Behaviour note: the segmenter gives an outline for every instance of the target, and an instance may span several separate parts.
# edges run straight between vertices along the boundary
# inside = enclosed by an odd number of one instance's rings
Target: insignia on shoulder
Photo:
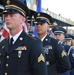
[[[63,50],[61,54],[63,56],[61,57],[67,56],[67,53]]]
[[[36,40],[35,35],[29,34],[31,33],[26,33],[27,36],[33,38],[35,40]]]
[[[38,63],[42,61],[45,62],[45,59],[43,55],[41,53],[40,56],[38,58]]]

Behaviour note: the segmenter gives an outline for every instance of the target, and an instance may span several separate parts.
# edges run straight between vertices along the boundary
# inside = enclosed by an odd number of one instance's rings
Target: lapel
[[[6,56],[5,55],[8,50],[8,38],[4,39],[0,44],[0,53],[2,56]]]
[[[7,51],[8,53],[9,45],[9,37],[5,39],[5,43],[4,44],[6,53]]]
[[[8,52],[9,54],[11,52],[24,43],[23,39],[24,40],[26,36],[26,33],[23,31],[14,44],[10,49]]]

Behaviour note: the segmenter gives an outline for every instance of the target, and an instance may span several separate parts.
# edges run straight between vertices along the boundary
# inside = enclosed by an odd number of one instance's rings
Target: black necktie
[[[13,44],[13,38],[11,38],[9,42],[9,49]]]

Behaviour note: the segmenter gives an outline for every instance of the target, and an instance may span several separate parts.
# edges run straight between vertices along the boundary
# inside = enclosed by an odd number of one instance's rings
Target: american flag
[[[8,37],[9,33],[9,30],[6,26],[6,24],[4,24],[2,34],[0,41],[1,39],[1,41],[7,37]],[[28,30],[28,22],[26,20],[26,22],[22,24],[22,27],[27,34]]]
[[[6,24],[4,24],[3,29],[2,35],[4,39],[5,38],[9,35],[9,30],[6,26]]]

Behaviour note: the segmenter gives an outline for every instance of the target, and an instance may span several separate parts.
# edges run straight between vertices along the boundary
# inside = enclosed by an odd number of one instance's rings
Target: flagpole
[[[41,12],[41,0],[37,0],[37,12]]]
[[[37,0],[37,12],[41,12],[41,0]],[[36,36],[37,36],[36,27],[35,25],[33,34]]]

